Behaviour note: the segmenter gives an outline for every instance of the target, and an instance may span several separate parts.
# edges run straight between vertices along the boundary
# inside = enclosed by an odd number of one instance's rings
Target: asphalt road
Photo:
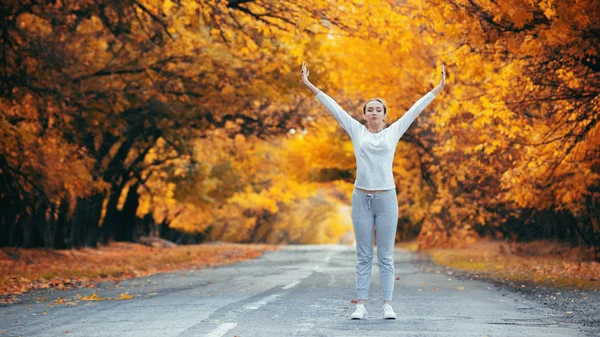
[[[291,246],[275,252],[268,252],[258,259],[216,268],[163,274],[123,281],[117,286],[111,283],[101,284],[95,289],[80,289],[61,291],[46,290],[33,292],[19,297],[19,303],[0,307],[0,336],[208,336],[212,337],[325,336],[536,336],[542,337],[591,336],[596,332],[588,327],[569,322],[567,314],[522,298],[517,294],[494,285],[476,280],[456,279],[442,268],[420,268],[415,264],[413,255],[396,251],[396,283],[394,295],[394,305],[398,320],[382,320],[382,297],[377,265],[373,269],[370,300],[368,304],[369,320],[352,321],[348,317],[353,310],[355,250],[351,246]],[[80,297],[95,294],[99,297],[113,299],[101,301],[81,301]],[[124,293],[134,296],[130,299],[114,300]],[[65,304],[52,305],[60,297]]]

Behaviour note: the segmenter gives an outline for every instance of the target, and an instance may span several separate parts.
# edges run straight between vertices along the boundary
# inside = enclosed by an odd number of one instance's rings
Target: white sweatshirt
[[[330,97],[323,92],[319,92],[316,97],[338,121],[351,138],[357,163],[357,172],[354,187],[366,190],[387,190],[396,188],[392,171],[392,167],[396,146],[401,137],[420,113],[435,97],[434,93],[429,92],[415,103],[402,117],[378,133],[372,133],[362,124],[353,118],[346,112]]]

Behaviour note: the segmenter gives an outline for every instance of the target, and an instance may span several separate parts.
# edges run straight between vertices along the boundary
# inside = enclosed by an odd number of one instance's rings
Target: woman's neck
[[[378,133],[382,131],[383,129],[383,125],[381,124],[375,125],[371,125],[367,124],[367,130],[371,133]]]

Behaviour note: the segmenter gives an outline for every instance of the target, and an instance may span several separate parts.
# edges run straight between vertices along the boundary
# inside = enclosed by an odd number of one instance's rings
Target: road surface
[[[102,283],[95,289],[78,289],[62,291],[45,290],[19,296],[20,303],[0,307],[0,336],[158,336],[162,337],[207,336],[213,337],[326,336],[536,336],[543,337],[592,336],[591,328],[567,322],[568,313],[559,312],[520,297],[515,293],[481,281],[456,279],[443,268],[420,268],[415,263],[413,254],[398,251],[395,255],[397,277],[394,295],[394,305],[398,320],[382,320],[382,296],[377,265],[373,267],[371,297],[368,303],[369,319],[357,321],[348,319],[353,310],[355,249],[351,246],[334,245],[329,246],[289,246],[275,252],[267,252],[257,259],[215,268],[168,273],[123,281],[117,286],[112,283]],[[113,299],[101,301],[80,301],[81,296],[94,295]],[[114,300],[124,293],[134,296],[130,299]],[[65,304],[51,305],[60,296]]]

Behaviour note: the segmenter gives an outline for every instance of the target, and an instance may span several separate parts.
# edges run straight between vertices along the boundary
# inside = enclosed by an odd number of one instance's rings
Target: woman
[[[309,82],[308,77],[309,73],[304,62],[302,68],[302,78],[303,82],[336,119],[350,136],[352,141],[357,165],[357,170],[352,199],[352,218],[357,250],[356,276],[357,300],[356,310],[351,315],[351,319],[366,319],[368,315],[365,305],[369,292],[373,258],[374,238],[374,231],[376,232],[378,261],[383,292],[383,318],[388,319],[396,319],[396,315],[391,305],[394,285],[394,266],[393,253],[398,217],[397,197],[392,171],[392,166],[396,145],[401,137],[420,113],[439,93],[445,87],[445,70],[442,64],[441,80],[438,86],[421,98],[398,120],[385,129],[385,122],[387,107],[381,99],[372,99],[366,102],[363,108],[364,125],[352,118],[332,99]]]

